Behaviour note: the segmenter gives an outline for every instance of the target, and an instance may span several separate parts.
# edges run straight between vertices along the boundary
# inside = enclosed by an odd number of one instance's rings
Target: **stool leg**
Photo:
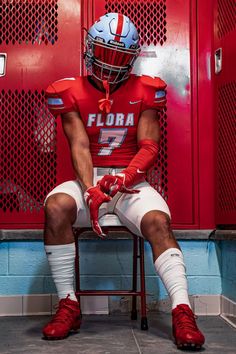
[[[148,329],[148,325],[146,313],[146,298],[145,279],[144,259],[144,239],[141,237],[139,237],[139,241],[140,263],[140,275],[141,295],[141,328],[142,330],[146,330]]]
[[[137,236],[135,235],[133,235],[133,278],[132,289],[135,293],[137,290],[137,262],[138,252],[137,254],[138,247]],[[132,297],[132,307],[131,316],[131,320],[137,320],[137,297],[138,296],[134,295]]]

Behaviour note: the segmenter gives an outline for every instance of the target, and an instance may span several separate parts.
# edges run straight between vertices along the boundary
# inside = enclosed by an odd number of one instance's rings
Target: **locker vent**
[[[218,168],[219,204],[219,209],[225,211],[232,211],[236,209],[236,134],[235,116],[236,106],[236,81],[222,85],[219,89],[218,96],[219,94],[218,105],[218,155],[217,160],[218,164]]]
[[[58,0],[0,0],[0,44],[4,43],[7,44],[46,44],[54,44],[58,39],[58,6],[57,4]]]
[[[157,162],[155,163],[153,168],[149,171],[148,176],[148,181],[162,196],[167,202],[168,198],[168,165],[167,136],[167,119],[166,108],[161,114],[160,112],[159,120],[161,132],[161,140],[159,144],[159,152]]]
[[[231,31],[235,29],[236,28],[235,11],[235,1],[222,0],[218,0],[218,37],[221,38],[226,35]]]
[[[42,206],[45,197],[50,190],[55,186],[56,182],[56,123],[54,118],[48,111],[45,104],[45,97],[44,92],[2,90],[0,93],[0,109],[1,113],[0,120],[0,152],[1,156],[0,177],[0,209],[4,211],[38,211]]]
[[[119,0],[105,0],[105,8],[106,12],[119,12],[126,15],[130,18],[137,28],[140,36],[140,41],[141,45],[155,45],[159,44],[162,45],[166,42],[167,38],[166,17],[166,0],[131,0],[127,1]]]

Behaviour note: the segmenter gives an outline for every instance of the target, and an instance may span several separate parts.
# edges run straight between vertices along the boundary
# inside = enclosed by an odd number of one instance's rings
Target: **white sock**
[[[66,298],[69,294],[71,300],[77,301],[75,294],[74,287],[74,274],[75,252],[75,242],[70,244],[60,245],[45,245],[45,249],[48,260],[51,270],[52,275],[57,291],[59,299]]]
[[[171,299],[172,305],[173,310],[177,305],[182,304],[187,304],[191,308],[188,295],[188,291],[186,274],[186,270],[183,258],[183,254],[179,249],[175,248],[170,248],[163,252],[157,259],[154,264],[155,268],[161,279]]]

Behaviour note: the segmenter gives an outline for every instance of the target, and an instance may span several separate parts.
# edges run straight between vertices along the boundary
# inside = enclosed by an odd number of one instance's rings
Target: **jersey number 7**
[[[113,150],[120,147],[124,141],[127,134],[127,128],[115,128],[111,129],[102,129],[100,130],[100,134],[98,142],[100,144],[108,144],[108,146],[107,147],[103,147],[99,150],[98,155],[100,156],[104,156],[111,155]]]

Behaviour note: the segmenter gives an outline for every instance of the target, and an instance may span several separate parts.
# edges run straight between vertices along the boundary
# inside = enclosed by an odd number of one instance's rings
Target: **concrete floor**
[[[153,314],[148,314],[149,330],[145,331],[140,330],[140,321],[131,321],[128,316],[120,316],[116,315],[112,316],[83,316],[83,323],[79,333],[72,334],[66,339],[59,341],[50,341],[42,340],[41,329],[45,323],[49,320],[49,316],[7,317],[0,317],[0,354],[21,354],[19,353],[36,354],[40,353],[49,354],[53,353],[64,354],[75,354],[79,353],[94,354],[129,354],[134,353],[141,354],[158,354],[181,353],[181,351],[177,350],[171,339],[171,317],[167,314],[161,313]],[[219,317],[215,316],[209,317],[202,316],[198,318],[198,323],[206,338],[206,343],[200,352],[208,354],[236,354],[236,330]],[[183,351],[186,353],[191,351]]]

